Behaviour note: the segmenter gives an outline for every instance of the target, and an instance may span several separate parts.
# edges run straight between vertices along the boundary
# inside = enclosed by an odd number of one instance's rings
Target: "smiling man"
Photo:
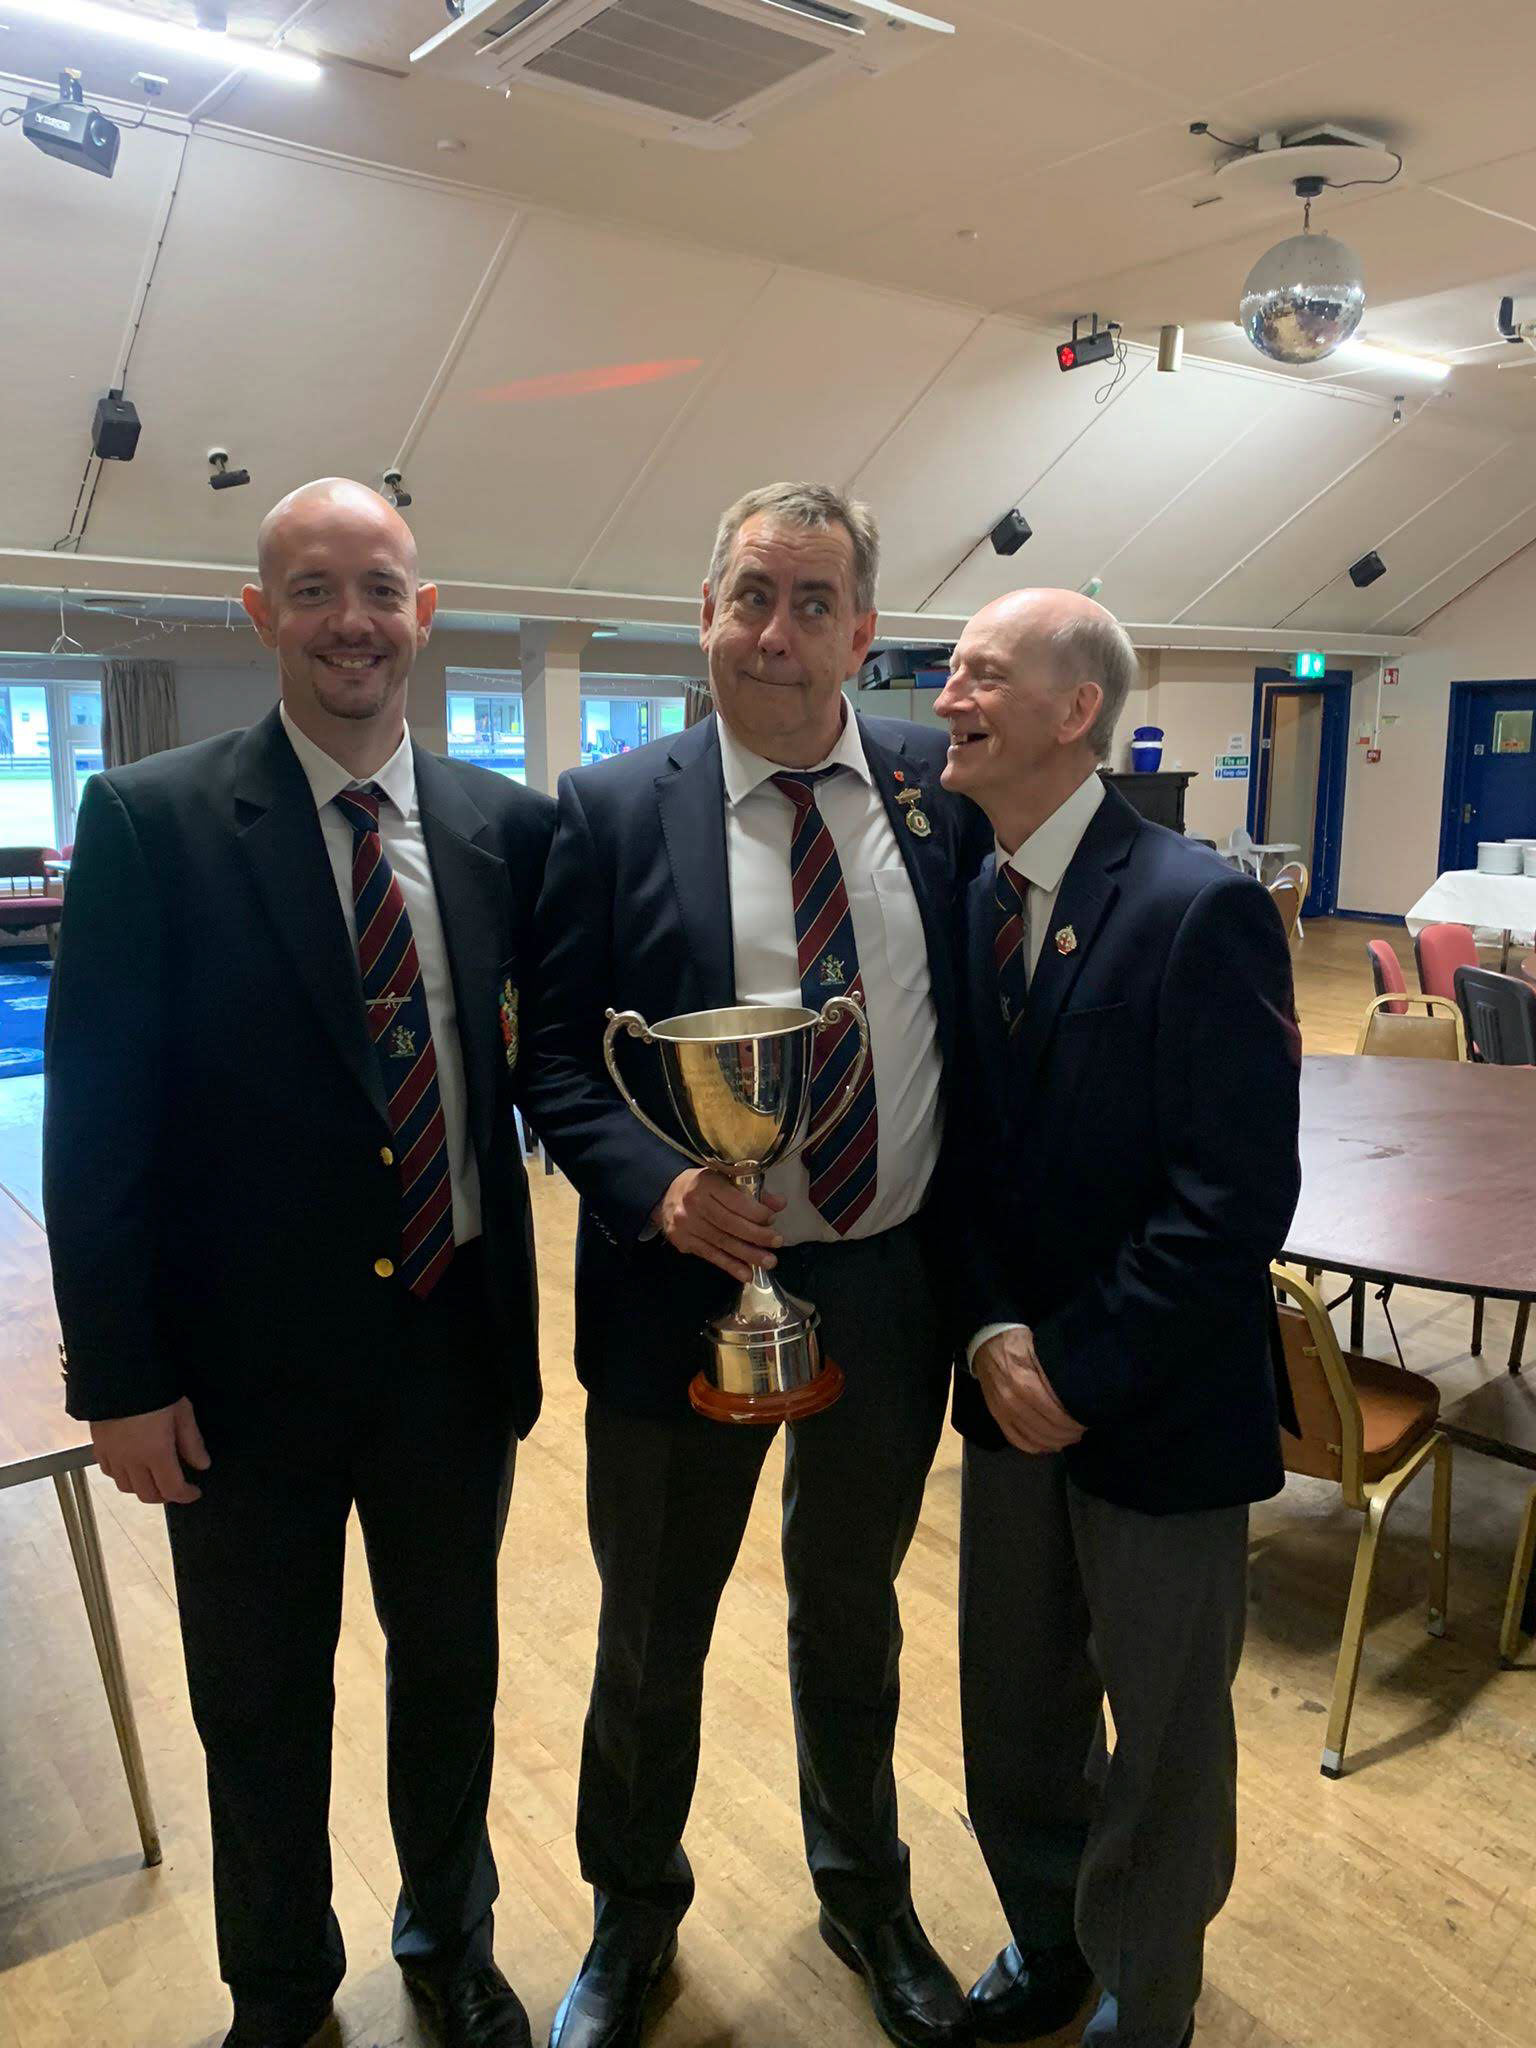
[[[539,1410],[535,1289],[524,1172],[509,1110],[523,1082],[516,1030],[520,994],[536,976],[533,921],[555,806],[498,776],[418,750],[405,727],[406,686],[436,605],[401,517],[363,485],[332,479],[294,492],[264,522],[246,609],[277,662],[280,702],[257,726],[92,777],[84,796],[48,1023],[45,1200],[72,1415],[87,1420],[106,1476],[167,1514],[193,1713],[207,1756],[219,1960],[236,2008],[226,2048],[289,2048],[336,2036],[329,2009],[345,1963],[330,1894],[329,1802],[332,1692],[348,1514],[357,1508],[387,1653],[389,1810],[402,1875],[393,1951],[447,2048],[528,2048],[527,2017],[491,1958],[494,1867],[486,1826],[497,1671],[496,1564],[516,1442]]]
[[[822,485],[778,484],[748,494],[722,518],[703,595],[702,626],[715,712],[680,736],[561,778],[560,821],[539,920],[547,943],[547,1019],[538,1041],[543,1094],[534,1114],[583,1197],[576,1258],[577,1369],[587,1389],[588,1525],[603,1588],[597,1659],[581,1765],[576,1844],[595,1897],[594,1942],[554,2023],[553,2048],[634,2048],[649,1990],[669,1966],[695,1885],[682,1842],[700,1756],[700,1699],[712,1628],[774,1431],[701,1420],[685,1392],[705,1358],[702,1333],[759,1256],[820,1309],[823,1346],[847,1376],[837,1405],[789,1429],[782,1542],[789,1593],[789,1660],[805,1843],[827,1945],[864,1979],[886,2034],[911,2048],[945,2048],[970,2038],[963,1997],[914,1914],[892,1770],[901,1635],[894,1582],[912,1536],[944,1415],[949,1356],[927,1258],[927,1212],[957,1015],[950,943],[961,887],[986,844],[982,818],[939,788],[945,736],[932,728],[854,715],[843,693],[875,634],[876,533],[869,512]],[[608,1081],[600,1051],[605,1008],[639,1008],[648,1018],[745,1003],[821,1006],[834,991],[863,997],[873,1064],[849,1113],[816,1154],[774,1167],[758,1204],[717,1173],[687,1169],[631,1115]],[[670,1115],[635,1073],[652,1115]]]
[[[1074,592],[1026,589],[991,603],[964,628],[937,708],[952,730],[944,786],[972,797],[991,819],[997,847],[967,897],[967,1105],[956,1126],[948,1239],[969,1315],[960,1328],[974,1375],[958,1376],[954,1418],[966,1438],[961,1539],[962,1718],[969,1811],[1013,1938],[969,1994],[978,2039],[1014,2043],[1057,2034],[1099,1984],[1083,2048],[1188,2048],[1207,1926],[1227,1895],[1235,1853],[1236,1748],[1230,1694],[1244,1636],[1247,1505],[1280,1490],[1278,1334],[1266,1270],[1283,1245],[1298,1193],[1299,1052],[1285,933],[1267,893],[1198,846],[1143,820],[1098,774],[1138,668],[1130,640],[1106,610]],[[1117,1741],[1105,1767],[1102,1705],[1107,1693]]]

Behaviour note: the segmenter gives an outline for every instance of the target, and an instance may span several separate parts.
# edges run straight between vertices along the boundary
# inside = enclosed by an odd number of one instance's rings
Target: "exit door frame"
[[[1456,859],[1462,826],[1459,814],[1464,800],[1462,795],[1469,761],[1471,712],[1483,693],[1530,686],[1532,679],[1526,675],[1508,678],[1453,681],[1450,687],[1442,812],[1436,874],[1450,871]]]

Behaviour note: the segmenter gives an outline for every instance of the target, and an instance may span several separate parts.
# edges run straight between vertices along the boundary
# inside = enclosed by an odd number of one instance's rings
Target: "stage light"
[[[36,17],[56,28],[80,28],[145,45],[172,49],[210,63],[259,72],[295,83],[315,83],[322,75],[322,67],[311,60],[237,38],[159,20],[91,0],[3,0],[5,17]]]
[[[1091,332],[1086,336],[1080,336],[1081,316],[1074,319],[1071,339],[1055,346],[1058,366],[1064,372],[1109,359],[1115,352],[1118,342],[1118,326],[1112,322],[1101,329],[1095,312],[1090,316]]]

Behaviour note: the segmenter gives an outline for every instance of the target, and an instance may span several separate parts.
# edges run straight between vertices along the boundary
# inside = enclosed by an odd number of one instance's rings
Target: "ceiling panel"
[[[24,145],[13,133],[0,135],[4,168],[0,199],[6,257],[0,369],[5,395],[5,446],[0,468],[0,534],[13,545],[47,548],[66,531],[89,450],[95,402],[107,389],[126,336],[136,286],[152,245],[154,226],[173,179],[181,142],[166,134],[146,132],[109,182],[80,172]]]
[[[1470,466],[1465,445],[1452,427],[1428,421],[1395,429],[1380,415],[1382,422],[1374,450],[1268,541],[1252,560],[1232,572],[1188,611],[1183,623],[1276,625],[1332,581],[1341,569],[1371,549],[1410,512],[1459,480]],[[1382,580],[1378,593],[1387,598],[1390,586]]]
[[[583,585],[616,589],[671,590],[699,583],[720,511],[745,490],[782,476],[863,486],[859,474],[872,452],[961,348],[978,323],[970,312],[868,290],[801,272],[780,272],[756,302],[725,360],[580,574]],[[885,603],[897,602],[890,577],[885,578]]]
[[[501,202],[474,201],[312,160],[304,161],[195,137],[132,362],[129,388],[145,423],[135,463],[107,468],[90,529],[90,546],[107,553],[160,553],[192,560],[247,561],[258,516],[285,491],[317,475],[336,473],[376,479],[396,451],[510,216]],[[252,473],[251,491],[209,492],[206,451],[217,444]]]
[[[1389,633],[1411,632],[1426,624],[1433,615],[1536,540],[1536,501],[1498,531],[1488,536],[1462,558],[1454,560],[1438,578],[1410,596],[1408,601],[1381,619],[1380,630]]]
[[[451,565],[455,578],[565,586],[674,421],[708,378],[769,277],[769,266],[538,216],[528,223],[431,419],[406,476],[417,501],[415,525],[429,559]],[[660,521],[676,576],[671,592],[697,587],[700,544],[663,510]]]
[[[1340,629],[1366,630],[1378,624],[1388,609],[1413,602],[1411,594],[1443,573],[1449,564],[1536,502],[1536,475],[1525,451],[1492,450],[1482,453],[1467,447],[1467,474],[1440,498],[1405,516],[1396,530],[1385,532],[1375,544],[1388,566],[1389,576],[1363,589],[1355,589],[1344,569],[1328,589],[1284,621],[1288,624],[1324,623]]]

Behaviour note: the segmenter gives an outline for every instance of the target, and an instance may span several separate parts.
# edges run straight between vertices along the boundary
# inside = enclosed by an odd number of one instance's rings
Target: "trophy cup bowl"
[[[648,1130],[695,1166],[720,1171],[758,1200],[769,1167],[823,1140],[852,1104],[869,1058],[869,1031],[862,1004],[851,997],[832,997],[822,1010],[754,1004],[683,1014],[649,1024],[638,1012],[608,1010],[602,1050],[610,1075],[627,1107]],[[709,1419],[774,1424],[803,1418],[833,1404],[843,1389],[843,1374],[835,1362],[821,1360],[816,1307],[786,1291],[764,1266],[755,1264],[733,1307],[703,1327],[708,1363],[689,1386],[691,1404]],[[661,1128],[635,1100],[618,1070],[614,1043],[623,1032],[655,1048],[680,1138]],[[812,1051],[817,1033],[851,1028],[858,1032],[859,1048],[842,1088],[815,1131],[809,1128]]]

